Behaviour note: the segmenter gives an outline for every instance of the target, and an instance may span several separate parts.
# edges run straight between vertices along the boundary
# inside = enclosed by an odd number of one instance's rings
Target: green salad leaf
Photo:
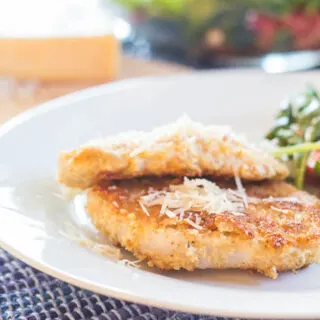
[[[320,150],[320,100],[318,92],[312,87],[308,86],[304,92],[293,99],[284,102],[276,117],[275,124],[273,128],[267,133],[266,138],[275,142],[279,148],[273,153],[275,157],[279,157],[293,165],[292,176],[298,188],[303,188],[304,184],[306,170],[310,152],[316,150]]]

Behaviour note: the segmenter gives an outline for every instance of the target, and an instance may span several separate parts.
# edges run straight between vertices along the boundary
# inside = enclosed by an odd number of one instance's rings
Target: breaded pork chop
[[[168,270],[188,269],[186,270],[213,268],[217,269],[234,268],[255,270],[275,279],[280,271],[295,270],[319,261],[320,255],[320,203],[316,198],[283,182],[248,183],[243,190],[241,182],[237,181],[237,186],[225,182],[213,183],[205,179],[153,179],[137,179],[100,184],[88,190],[87,211],[97,229],[108,235],[113,241],[130,251],[140,259],[146,260],[149,266],[154,266]]]
[[[228,127],[216,126],[206,126],[183,117],[175,123],[156,129],[150,133],[140,132],[133,132],[114,137],[110,137],[104,140],[95,141],[69,152],[61,152],[59,159],[59,167],[58,178],[59,182],[69,187],[85,189],[94,185],[104,179],[125,179],[150,175],[155,176],[171,175],[176,176],[202,176],[206,175],[227,176],[233,177],[235,173],[245,180],[284,179],[288,174],[287,168],[271,156],[251,146],[231,132]]]

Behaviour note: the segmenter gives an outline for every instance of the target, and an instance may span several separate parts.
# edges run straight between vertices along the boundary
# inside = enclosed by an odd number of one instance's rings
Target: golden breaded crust
[[[104,184],[91,189],[88,193],[87,211],[97,229],[108,235],[111,239],[133,253],[140,259],[145,259],[150,266],[156,266],[162,269],[171,269],[178,270],[182,268],[189,270],[211,268],[221,269],[228,268],[253,269],[273,278],[281,271],[298,269],[309,264],[318,262],[320,257],[320,205],[317,199],[283,182],[266,182],[258,184],[254,183],[246,185],[247,195],[251,200],[243,215],[235,215],[231,212],[225,212],[217,214],[200,213],[202,230],[197,230],[183,220],[159,215],[160,207],[148,208],[149,216],[142,210],[139,200],[141,196],[147,193],[151,186],[153,190],[161,190],[171,184],[181,183],[180,179],[140,179],[136,180],[118,182],[111,185]],[[230,187],[229,183],[220,182],[220,186]],[[292,201],[286,197],[294,197],[298,201]],[[265,202],[260,200],[267,197]],[[194,218],[191,213],[190,219]]]
[[[69,152],[62,152],[59,157],[59,163],[58,178],[59,182],[73,188],[80,188],[85,189],[94,185],[102,179],[126,179],[145,176],[163,176],[167,175],[178,176],[188,176],[192,177],[209,175],[233,177],[236,172],[241,178],[249,180],[282,179],[287,177],[288,171],[284,164],[280,163],[270,155],[244,144],[228,131],[224,132],[220,127],[209,126],[207,127],[191,121],[185,123],[177,123],[164,128],[157,129],[150,133],[134,133],[121,137],[112,137],[102,141],[97,141]]]

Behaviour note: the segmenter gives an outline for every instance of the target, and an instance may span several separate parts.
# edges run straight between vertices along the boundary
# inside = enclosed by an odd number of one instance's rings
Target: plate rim
[[[160,300],[147,300],[147,298],[128,293],[124,290],[117,290],[116,288],[100,287],[95,285],[89,281],[84,281],[65,271],[58,270],[54,267],[30,258],[21,252],[17,251],[7,243],[3,242],[0,236],[0,247],[28,265],[49,275],[78,287],[104,295],[110,296],[119,299],[160,308],[197,314],[203,314],[226,317],[262,318],[266,319],[274,318],[289,319],[314,318],[320,316],[320,308],[318,313],[306,313],[297,315],[291,311],[280,313],[269,312],[267,315],[265,312],[257,313],[241,313],[234,310],[219,309],[218,307],[211,307],[202,311],[196,306],[188,306],[182,303],[178,304]],[[244,71],[205,71],[206,72],[180,74],[167,76],[151,76],[132,79],[127,79],[92,87],[74,92],[65,95],[40,104],[39,105],[17,115],[5,122],[0,127],[0,140],[6,133],[11,131],[17,126],[34,118],[41,114],[59,109],[65,105],[103,94],[104,95],[112,94],[113,92],[125,90],[129,88],[139,87],[151,82],[166,81],[170,78],[176,81],[182,78],[196,78],[205,74],[220,73],[240,73]],[[320,290],[313,290],[315,294],[320,295]],[[261,72],[248,72],[252,74],[264,74]],[[1,210],[6,210],[2,207]]]

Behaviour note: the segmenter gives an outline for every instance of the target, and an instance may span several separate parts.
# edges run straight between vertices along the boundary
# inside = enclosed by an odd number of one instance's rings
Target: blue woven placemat
[[[176,320],[225,320],[226,318],[184,314],[136,304],[122,301],[108,297],[102,296],[94,293],[68,284],[45,274],[37,270],[32,268],[0,249],[0,320],[44,320],[51,319],[74,320],[86,319],[103,320],[163,320],[167,319]]]

